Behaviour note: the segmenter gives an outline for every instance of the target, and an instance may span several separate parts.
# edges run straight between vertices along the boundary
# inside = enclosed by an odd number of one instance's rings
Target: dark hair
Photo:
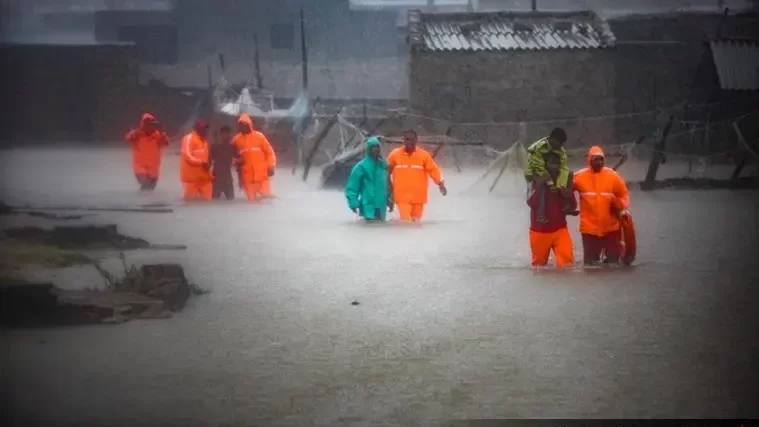
[[[567,140],[567,136],[565,130],[561,128],[558,127],[553,129],[549,135],[551,139],[555,139],[561,143],[563,143]]]
[[[229,126],[225,125],[219,129],[219,132],[231,132],[231,128]]]
[[[414,136],[418,136],[416,130],[412,129],[408,129],[403,132],[404,135],[409,134],[413,135]]]

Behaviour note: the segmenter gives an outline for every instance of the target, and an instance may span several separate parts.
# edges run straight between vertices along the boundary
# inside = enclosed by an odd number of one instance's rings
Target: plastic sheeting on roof
[[[719,77],[721,89],[729,90],[759,90],[759,42],[751,41],[712,41],[710,44],[714,63]]]

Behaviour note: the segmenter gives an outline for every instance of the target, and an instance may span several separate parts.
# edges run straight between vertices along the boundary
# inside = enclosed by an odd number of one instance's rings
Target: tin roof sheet
[[[759,42],[755,41],[723,40],[719,41],[711,41],[710,45],[715,66],[719,77],[721,88],[728,90],[759,90]]]
[[[533,13],[524,15],[495,13],[485,14],[450,14],[450,19],[443,15],[421,14],[416,26],[410,26],[409,30],[417,32],[417,37],[409,37],[414,40],[424,49],[434,51],[493,51],[600,48],[614,45],[615,38],[607,23],[590,12],[584,12],[572,15],[537,14]]]

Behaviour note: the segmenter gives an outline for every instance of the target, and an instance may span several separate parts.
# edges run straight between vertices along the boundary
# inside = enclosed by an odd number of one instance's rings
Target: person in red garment
[[[530,230],[531,266],[544,266],[548,264],[550,254],[553,250],[556,267],[563,267],[571,266],[574,262],[573,243],[567,226],[566,215],[577,215],[577,204],[570,185],[563,189],[556,188],[550,189],[544,181],[532,181],[527,203],[530,208]],[[548,176],[555,182],[560,172],[561,166],[561,160],[558,154],[550,152],[543,155]],[[544,216],[539,215],[541,193],[544,197]],[[541,192],[537,186],[545,186]],[[568,183],[572,183],[571,174]]]
[[[144,113],[141,118],[140,125],[136,128],[129,131],[124,139],[131,145],[132,151],[132,161],[133,171],[140,187],[140,191],[153,191],[156,187],[160,172],[162,148],[169,144],[169,138],[163,130],[161,124],[152,114]]]

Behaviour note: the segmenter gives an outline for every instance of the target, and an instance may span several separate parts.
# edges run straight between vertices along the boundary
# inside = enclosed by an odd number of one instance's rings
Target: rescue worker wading
[[[369,137],[366,142],[367,146],[365,157],[353,167],[348,179],[345,189],[345,193],[349,208],[357,214],[369,221],[385,221],[387,210],[392,211],[393,207],[387,162],[381,157],[381,143],[377,137]]]
[[[255,130],[252,119],[246,114],[242,114],[238,120],[238,133],[233,139],[232,143],[238,151],[241,170],[241,186],[244,190],[248,200],[254,200],[259,197],[271,197],[271,191],[270,178],[275,174],[276,158],[274,150],[264,134]]]
[[[169,139],[165,132],[161,129],[161,125],[155,117],[148,113],[142,115],[140,125],[126,134],[125,140],[132,145],[133,171],[142,191],[150,191],[154,190],[159,179],[162,149],[169,144]]]
[[[440,169],[427,151],[417,146],[418,136],[416,132],[411,129],[403,133],[403,141],[404,147],[394,149],[388,156],[388,164],[392,182],[392,189],[393,199],[398,209],[401,220],[410,221],[420,221],[423,215],[424,207],[428,199],[428,179],[432,179],[439,188],[441,194],[445,196],[447,192]]]
[[[588,167],[576,172],[573,177],[574,191],[578,192],[580,201],[580,230],[582,237],[585,264],[592,264],[600,262],[603,253],[605,253],[604,263],[618,263],[622,252],[622,236],[619,216],[626,215],[629,204],[629,195],[627,187],[623,179],[612,169],[604,166],[604,154],[601,148],[593,145],[588,152]]]
[[[232,143],[232,137],[231,130],[227,125],[220,128],[217,138],[211,146],[211,167],[213,175],[213,199],[220,199],[222,195],[228,200],[234,199],[234,185],[232,175],[232,167],[234,162],[238,155],[235,147]]]
[[[203,120],[197,120],[194,126],[194,130],[185,136],[182,140],[180,159],[180,178],[184,187],[184,200],[211,200],[212,194],[212,176],[210,171],[209,158],[209,148],[207,140],[207,135],[209,127],[208,123]]]
[[[542,223],[546,222],[545,213],[545,193],[544,189],[563,188],[567,188],[569,172],[567,154],[563,146],[567,138],[566,132],[561,128],[554,128],[548,136],[537,141],[532,144],[527,148],[528,158],[528,164],[524,174],[528,182],[543,182],[547,184],[546,186],[541,185],[537,187],[538,193],[536,197],[539,203],[537,207],[537,220]],[[546,153],[554,153],[558,155],[560,160],[560,169],[557,177],[551,178],[548,173],[546,167],[546,162],[544,157]]]
[[[544,193],[545,201],[545,222],[539,222],[537,214],[539,192],[538,187],[546,187],[546,183],[531,182],[527,203],[530,207],[530,230],[531,266],[546,266],[552,250],[554,254],[556,267],[565,267],[574,264],[573,245],[571,236],[567,227],[566,215],[577,215],[577,204],[571,188],[563,189],[545,189]],[[544,154],[546,166],[550,179],[556,180],[560,169],[560,159],[557,154],[550,152]]]

